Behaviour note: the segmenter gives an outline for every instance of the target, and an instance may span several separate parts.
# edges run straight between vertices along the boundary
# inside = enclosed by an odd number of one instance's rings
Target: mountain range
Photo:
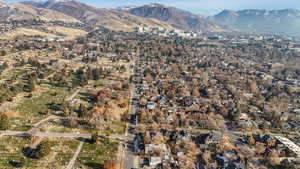
[[[200,31],[209,31],[213,32],[218,31],[222,31],[223,29],[217,25],[212,23],[209,21],[201,17],[190,12],[179,9],[172,7],[167,7],[163,5],[159,4],[149,4],[151,5],[146,5],[139,7],[128,8],[128,9],[124,11],[134,15],[146,18],[154,18],[165,22],[179,29],[185,30]]]
[[[295,9],[277,10],[259,10],[253,9],[237,11],[225,10],[218,14],[213,16],[205,17],[183,10],[159,4],[151,4],[140,6],[127,6],[114,9],[97,8],[78,1],[70,0],[49,0],[45,2],[39,1],[26,1],[18,3],[5,3],[4,1],[0,1],[0,21],[28,20],[37,19],[47,21],[60,21],[72,23],[83,23],[93,27],[97,27],[102,26],[114,30],[132,31],[136,27],[141,25],[149,27],[162,27],[168,29],[176,29],[192,31],[210,32],[231,31],[270,33],[293,35],[300,35],[300,11]]]
[[[80,22],[80,21],[71,16],[58,12],[54,10],[50,10],[45,8],[38,8],[33,6],[29,6],[21,3],[10,3],[0,2],[0,21],[5,21],[26,20],[30,20],[37,19],[45,21],[53,21],[74,22]]]
[[[250,32],[256,32],[276,34],[283,34],[296,36],[300,36],[300,11],[295,9],[273,10],[265,10],[249,9],[247,10],[235,11],[229,10],[225,10],[218,14],[214,16],[207,18],[212,22],[219,25],[225,27],[230,30],[234,29],[239,31]]]

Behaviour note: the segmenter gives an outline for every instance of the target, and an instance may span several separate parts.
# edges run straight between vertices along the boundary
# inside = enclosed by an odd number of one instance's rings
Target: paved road
[[[287,147],[296,154],[299,159],[300,157],[300,147],[297,145],[292,141],[285,137],[281,136],[275,136],[275,138],[285,145]]]
[[[29,136],[46,137],[57,137],[72,138],[76,138],[91,139],[91,134],[85,134],[69,133],[54,133],[56,132],[50,133],[41,133],[39,132],[33,133],[18,131],[3,131],[5,132],[0,132],[0,136]]]
[[[123,145],[125,145],[124,158],[123,157],[124,163],[124,168],[126,169],[139,168],[139,163],[138,156],[137,156],[132,152],[131,145],[130,147],[127,143]],[[134,135],[130,133],[130,128],[136,128],[137,124],[137,119],[134,123],[136,124],[131,124],[129,121],[126,126],[125,139],[126,137],[129,141],[129,143],[133,143]],[[134,86],[133,89],[131,91],[131,102],[129,110],[129,117],[133,116],[131,115],[136,115],[136,107],[134,104],[133,99],[136,95],[136,90]]]
[[[80,144],[79,144],[75,153],[69,163],[66,169],[73,169],[73,167],[81,151],[84,144],[84,142],[80,142]]]
[[[42,120],[37,123],[27,132],[32,133],[33,133],[37,131],[41,126],[41,125],[51,119],[53,119],[57,117],[53,115],[52,115],[48,117],[47,118]]]

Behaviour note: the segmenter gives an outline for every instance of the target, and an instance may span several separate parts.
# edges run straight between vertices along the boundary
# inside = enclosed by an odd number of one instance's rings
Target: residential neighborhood
[[[0,42],[0,169],[149,169],[300,169],[300,38],[289,34],[248,31],[241,31],[227,25],[217,24],[219,20],[230,21],[225,16],[229,13],[233,19],[249,15],[257,17],[271,15],[275,11],[243,12],[224,11],[222,15],[206,17],[190,13],[179,9],[158,4],[121,8],[117,10],[96,8],[76,1],[51,1],[8,3],[0,1]],[[284,10],[275,15],[288,15],[291,21],[296,11]],[[13,19],[21,14],[22,19]]]

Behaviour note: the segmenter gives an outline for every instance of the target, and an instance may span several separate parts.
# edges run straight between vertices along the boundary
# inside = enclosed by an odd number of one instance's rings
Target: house
[[[198,135],[198,140],[197,138],[199,144],[208,144],[206,145],[213,144],[218,144],[223,141],[223,135],[221,133],[217,132],[211,132],[209,133],[200,135],[199,137]]]
[[[289,113],[285,112],[284,114],[283,112],[280,118],[281,121],[287,121],[289,117]]]
[[[154,152],[159,152],[157,151],[162,152],[167,152],[167,148],[165,144],[157,144],[159,145],[151,144],[146,144],[145,147],[145,152],[146,154],[150,154]]]
[[[238,121],[238,125],[237,126],[242,129],[247,130],[257,129],[258,127],[258,126],[255,122],[255,121],[243,119],[242,119]]]
[[[168,102],[168,101],[165,97],[161,97],[159,103],[160,101],[161,106],[162,105]]]
[[[147,109],[152,110],[154,110],[156,108],[156,104],[153,102],[149,102],[147,105]]]
[[[230,160],[228,158],[221,154],[216,154],[216,157],[215,158],[219,165],[223,166],[221,167],[227,166]]]
[[[298,115],[300,115],[300,109],[295,109],[293,112]]]
[[[141,146],[143,143],[143,137],[140,133],[139,135],[136,135],[133,141],[133,149],[135,153],[137,153],[141,152]]]
[[[268,148],[269,147],[273,147],[276,146],[277,142],[275,137],[269,134],[258,134],[254,136],[256,142],[261,142],[266,144]]]
[[[149,160],[149,166],[151,167],[155,167],[160,164],[162,163],[162,157],[150,157]]]

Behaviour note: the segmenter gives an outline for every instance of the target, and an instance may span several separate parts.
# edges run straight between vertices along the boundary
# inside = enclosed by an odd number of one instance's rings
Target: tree
[[[79,77],[79,84],[80,86],[84,86],[88,84],[88,78],[86,74],[80,74]]]
[[[71,111],[71,108],[68,102],[64,102],[60,105],[60,109],[62,112],[64,117],[65,115],[65,117],[69,115],[70,115]]]
[[[8,68],[9,66],[7,62],[4,62],[0,68],[2,69],[0,70],[4,70]]]
[[[71,116],[71,117],[67,119],[66,123],[68,123],[66,125],[71,128],[74,128],[78,126],[78,124],[77,120],[75,116]]]
[[[9,127],[9,120],[7,116],[8,115],[2,114],[4,113],[0,113],[1,114],[0,117],[0,130],[7,130]]]
[[[252,94],[253,93],[257,93],[258,88],[257,85],[256,81],[254,80],[250,82],[249,83],[249,88]]]
[[[35,90],[35,83],[31,80],[29,80],[27,86],[26,85],[26,90],[27,92],[31,92]]]
[[[91,80],[93,79],[92,69],[93,68],[89,67],[86,69],[86,73],[85,73],[88,79]]]
[[[91,137],[90,142],[91,143],[93,144],[97,142],[98,137],[98,133],[96,132],[94,132]]]
[[[38,158],[42,158],[46,156],[50,153],[51,149],[51,145],[49,141],[48,140],[44,140],[46,141],[43,141],[37,146],[36,151],[36,157]]]
[[[111,160],[107,160],[104,165],[103,168],[104,169],[116,169],[116,162],[114,160],[110,159]]]
[[[253,136],[251,135],[249,136],[247,136],[247,140],[248,144],[253,145],[254,145],[256,141],[255,140]]]
[[[100,78],[100,74],[101,76],[100,71],[98,68],[96,68],[92,70],[93,80],[99,80]]]
[[[282,169],[296,169],[295,165],[292,163],[287,159],[286,159],[282,161],[279,168]]]
[[[5,50],[1,50],[0,52],[0,56],[4,56],[8,54],[7,53]]]
[[[127,83],[126,83],[122,85],[122,88],[128,90],[130,87],[131,86]]]
[[[26,161],[26,159],[22,156],[19,160],[15,161],[16,160],[10,160],[9,163],[11,165],[15,168],[21,168],[25,165]]]
[[[82,118],[83,117],[84,117],[87,112],[87,108],[82,104],[80,104],[78,111],[78,117]]]
[[[241,111],[241,107],[239,102],[238,100],[235,104],[236,108],[235,106],[235,110],[230,112],[229,115],[229,119],[232,120],[236,120],[240,117]]]

